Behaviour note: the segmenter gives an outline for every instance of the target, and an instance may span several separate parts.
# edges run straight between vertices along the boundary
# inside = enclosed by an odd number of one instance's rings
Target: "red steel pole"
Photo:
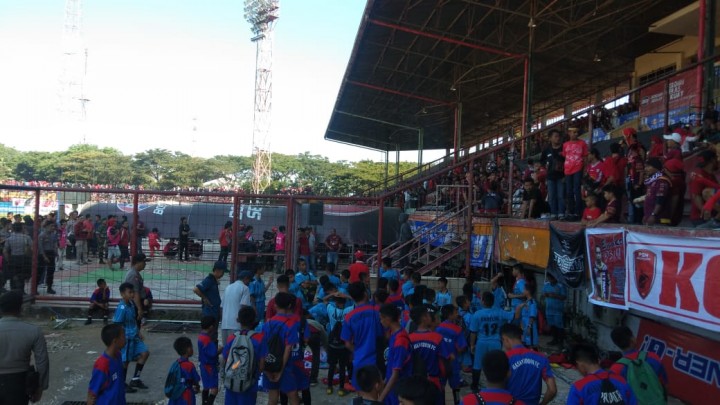
[[[475,160],[471,159],[469,163],[468,196],[466,203],[468,204],[467,225],[467,245],[465,261],[465,276],[467,277],[470,275],[472,246],[473,226],[472,222],[474,210],[473,208],[474,204],[474,173],[473,169]]]
[[[706,0],[699,0],[699,6],[698,37],[698,47],[697,60],[701,62],[704,58],[706,30],[706,20],[705,15],[707,11],[706,4]],[[696,117],[696,122],[700,122],[702,114],[704,110],[702,102],[703,98],[704,78],[704,67],[702,64],[696,67],[696,104],[698,107],[698,114]]]
[[[230,281],[231,283],[235,281],[237,274],[237,270],[236,268],[237,264],[238,246],[239,236],[238,238],[239,223],[240,201],[237,193],[233,198],[232,225],[231,251],[230,272]]]
[[[35,192],[34,217],[34,222],[32,240],[31,277],[31,285],[30,287],[31,295],[36,296],[37,294],[38,270],[39,264],[39,229],[42,224],[39,220],[40,195],[40,191],[38,188]]]
[[[451,105],[455,102],[440,100],[418,95],[400,91],[384,87],[356,81],[348,80],[346,83],[379,91],[402,96],[416,99],[434,104],[443,105]]]
[[[384,215],[384,209],[385,199],[380,196],[378,210],[379,208],[378,217],[378,227],[377,236],[378,248],[376,264],[378,268],[377,272],[378,278],[377,276],[378,281],[380,273],[379,270],[381,262],[383,258],[383,237]]]
[[[132,232],[130,236],[131,242],[131,257],[138,253],[137,244],[137,231],[139,220],[138,212],[139,204],[139,197],[138,193],[133,193],[133,203],[132,226]]]
[[[286,244],[285,251],[285,267],[286,269],[290,268],[295,269],[295,263],[293,262],[294,254],[295,243],[294,239],[295,213],[295,198],[291,196],[287,201],[286,235],[285,244]]]
[[[527,140],[525,137],[527,133],[528,115],[529,111],[528,107],[529,95],[529,58],[527,55],[524,60],[524,72],[523,95],[522,118],[522,124],[521,135],[522,139],[521,146],[521,159],[525,158],[526,149],[525,147]]]
[[[458,141],[459,133],[458,135],[459,115],[459,108],[456,103],[454,110],[454,124],[453,135],[454,145],[453,160],[453,164],[457,163],[458,157]]]

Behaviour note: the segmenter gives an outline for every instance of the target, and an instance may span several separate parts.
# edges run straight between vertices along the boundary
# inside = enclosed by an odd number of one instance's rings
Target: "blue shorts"
[[[272,382],[265,378],[263,380],[263,387],[268,390],[278,390],[283,393],[287,393],[295,391],[300,391],[308,387],[309,387],[309,374],[306,378],[304,367],[301,369],[294,363],[287,364],[279,381],[277,382]],[[303,380],[307,379],[307,385],[306,387]]]
[[[257,383],[252,386],[246,391],[241,393],[228,390],[225,390],[225,405],[255,405],[257,400],[258,386]]]
[[[200,364],[200,374],[202,385],[203,390],[218,388],[219,374],[217,365],[210,365]]]
[[[484,358],[485,354],[492,350],[501,350],[501,343],[499,339],[490,339],[488,340],[478,340],[475,347],[475,355],[473,365],[473,370],[482,370],[482,359]]]
[[[121,351],[122,359],[123,362],[128,362],[135,361],[142,353],[149,352],[143,340],[138,337],[134,337],[132,338],[128,338],[124,347]]]

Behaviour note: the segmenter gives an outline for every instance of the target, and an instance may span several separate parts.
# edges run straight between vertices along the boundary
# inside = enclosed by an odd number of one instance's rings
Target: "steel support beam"
[[[346,83],[378,91],[384,92],[401,96],[415,99],[423,101],[430,103],[441,105],[453,105],[454,102],[427,97],[396,90],[370,84],[351,80],[347,80]]]
[[[376,19],[369,19],[368,22],[372,24],[419,36],[425,37],[474,49],[490,53],[508,57],[521,58],[525,56],[481,45],[459,40],[436,34],[426,32],[402,26],[401,25],[384,22]]]

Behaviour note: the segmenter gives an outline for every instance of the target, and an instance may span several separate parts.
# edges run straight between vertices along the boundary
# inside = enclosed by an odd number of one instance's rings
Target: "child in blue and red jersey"
[[[433,303],[436,307],[441,308],[446,305],[452,305],[452,296],[451,292],[447,289],[447,285],[448,281],[445,277],[438,278],[439,288],[435,295],[435,299]]]
[[[572,348],[572,357],[576,365],[578,370],[584,377],[572,385],[569,392],[567,401],[567,405],[599,404],[601,399],[601,395],[611,399],[613,403],[622,403],[626,405],[637,405],[637,400],[631,389],[623,377],[611,371],[605,371],[599,365],[599,355],[598,351],[594,346],[587,344],[578,344]],[[608,386],[607,382],[611,383],[612,387]]]
[[[250,339],[253,345],[254,355],[253,375],[259,376],[262,371],[262,359],[267,355],[266,350],[266,346],[262,346],[263,337],[263,333],[253,333],[257,315],[255,309],[249,306],[242,306],[238,313],[237,320],[241,327],[241,331],[235,332],[240,335],[250,335]],[[236,392],[225,389],[225,405],[256,405],[258,386],[257,381],[245,392]],[[223,348],[223,358],[227,361],[230,351],[237,334],[231,334]]]
[[[217,342],[215,339],[217,327],[217,322],[215,318],[211,316],[203,316],[200,322],[202,331],[198,337],[198,350],[200,370],[200,374],[202,382],[202,397],[203,405],[213,405],[218,392],[219,373],[218,366],[218,354],[220,353]]]
[[[124,330],[120,324],[111,324],[103,327],[101,334],[101,338],[106,347],[105,351],[101,356],[97,358],[94,364],[88,390],[87,404],[110,405],[123,405],[126,403],[125,396],[125,388],[123,378],[124,369],[120,351],[126,342]]]
[[[299,398],[298,391],[302,389],[300,382],[302,370],[298,370],[291,358],[293,347],[300,345],[299,337],[300,325],[300,318],[294,314],[296,297],[287,292],[278,292],[273,299],[278,312],[263,325],[263,336],[262,345],[270,350],[269,345],[273,337],[279,334],[285,347],[282,362],[281,372],[272,373],[265,371],[263,378],[264,387],[268,390],[268,405],[277,405],[280,393],[287,395],[291,405],[299,405]]]
[[[458,308],[458,315],[460,319],[460,324],[465,333],[466,339],[471,346],[473,341],[468,340],[470,337],[470,327],[472,320],[473,314],[470,310],[470,303],[465,295],[456,296],[456,304]],[[460,355],[461,364],[465,372],[472,372],[473,358],[470,351],[466,351]]]
[[[458,313],[457,309],[453,304],[441,306],[441,323],[435,330],[441,334],[446,342],[450,344],[453,349],[453,354],[454,358],[451,363],[451,370],[445,370],[446,378],[441,380],[441,385],[444,390],[446,381],[452,390],[455,404],[460,403],[460,398],[459,393],[462,382],[460,360],[459,356],[466,351],[468,347],[468,343],[465,337],[464,331],[458,324]]]
[[[173,347],[180,357],[176,361],[180,363],[181,375],[186,387],[180,398],[175,400],[170,399],[168,405],[195,405],[196,401],[195,397],[200,388],[199,384],[201,379],[197,372],[195,365],[188,359],[194,355],[193,349],[193,345],[190,339],[186,337],[179,337],[174,342]]]
[[[384,336],[378,313],[373,306],[368,303],[368,299],[366,287],[362,282],[355,282],[348,285],[348,291],[350,296],[355,302],[355,307],[351,312],[346,315],[341,332],[341,339],[345,342],[346,346],[353,354],[353,370],[352,383],[355,389],[359,389],[355,376],[355,372],[365,365],[377,365],[376,343],[377,344],[378,337]]]
[[[491,350],[483,357],[482,364],[482,369],[486,371],[487,387],[479,392],[467,394],[463,399],[462,405],[475,405],[481,403],[488,405],[505,405],[509,404],[520,405],[526,405],[523,401],[514,398],[512,394],[506,390],[506,384],[510,371],[510,364],[507,356],[502,350]]]
[[[97,279],[97,285],[99,287],[95,289],[90,298],[90,306],[88,310],[87,320],[84,325],[88,325],[92,323],[92,314],[95,312],[101,312],[103,316],[103,323],[108,324],[110,291],[104,279]]]
[[[528,347],[537,350],[539,343],[539,339],[537,322],[538,316],[538,306],[534,297],[536,290],[536,285],[532,282],[526,282],[524,289],[525,302],[520,305],[521,309],[521,323],[523,331],[523,343]]]
[[[542,389],[542,380],[546,383],[547,388],[542,403],[547,404],[551,402],[557,393],[555,378],[547,358],[542,354],[524,347],[521,340],[522,336],[522,331],[519,326],[511,323],[503,325],[500,330],[502,345],[508,357],[511,367],[511,374],[508,382],[507,389],[516,399],[524,401],[528,405],[539,405]]]
[[[416,371],[421,369],[420,364],[424,364],[424,371],[427,375],[427,379],[435,385],[437,389],[441,391],[438,400],[438,404],[444,404],[444,393],[442,393],[441,379],[444,379],[442,362],[446,360],[450,361],[454,360],[454,349],[451,343],[447,342],[440,333],[432,330],[435,323],[434,316],[434,312],[430,306],[422,305],[417,305],[412,309],[411,314],[412,321],[417,325],[417,330],[409,334],[413,356],[413,367]]]
[[[631,330],[626,326],[618,326],[611,333],[611,337],[614,343],[623,353],[623,357],[637,363],[641,352],[635,349],[636,344],[636,340]],[[665,391],[664,394],[667,395],[668,377],[665,369],[659,357],[654,352],[643,352],[645,355],[645,360],[651,367],[657,376]],[[616,373],[627,379],[627,367],[620,363],[616,363],[611,366],[610,370]]]
[[[408,333],[399,325],[400,311],[394,304],[385,304],[380,309],[380,320],[382,325],[390,334],[388,345],[385,386],[379,398],[387,405],[399,405],[399,400],[394,391],[395,384],[401,379],[412,375],[412,365],[410,349],[410,339]]]
[[[392,279],[388,281],[388,286],[390,294],[386,302],[386,303],[395,305],[401,311],[405,309],[405,303],[403,299],[398,280]]]

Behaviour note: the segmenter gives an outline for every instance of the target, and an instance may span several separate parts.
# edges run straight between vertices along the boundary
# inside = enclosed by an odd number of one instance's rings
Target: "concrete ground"
[[[59,405],[69,402],[85,401],[93,363],[102,352],[104,348],[100,340],[101,321],[95,321],[91,326],[84,326],[81,320],[67,322],[64,328],[54,329],[58,322],[41,315],[30,315],[27,320],[42,327],[45,331],[50,357],[50,388],[44,393],[40,404]],[[168,368],[177,357],[172,348],[173,341],[184,333],[163,333],[150,331],[145,333],[146,342],[151,354],[142,374],[142,379],[151,388],[127,396],[128,403],[158,404],[167,403],[162,390]],[[319,385],[311,389],[313,404],[334,404],[349,403],[352,394],[343,398],[336,395],[327,395],[324,386]],[[558,372],[558,382],[559,394],[554,404],[565,404],[569,386],[567,381],[572,381],[579,375],[573,370],[563,370]],[[260,392],[258,404],[262,405],[267,403],[267,395]],[[224,404],[222,392],[215,403]],[[197,333],[193,332],[186,335],[195,341]],[[451,404],[452,395],[448,392],[448,404]],[[327,371],[321,370],[320,374],[321,378]],[[466,388],[461,393],[466,394],[470,390]],[[130,365],[130,371],[134,371],[134,365]],[[193,360],[197,364],[197,354]],[[469,374],[464,376],[469,380]]]

